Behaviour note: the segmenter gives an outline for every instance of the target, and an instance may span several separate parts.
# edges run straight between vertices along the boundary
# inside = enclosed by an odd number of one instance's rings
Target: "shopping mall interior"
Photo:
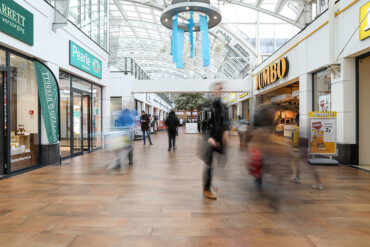
[[[370,246],[370,116],[370,2],[366,0],[76,0],[0,0],[0,103],[0,169],[0,246],[45,246],[49,247],[98,246],[234,246]]]

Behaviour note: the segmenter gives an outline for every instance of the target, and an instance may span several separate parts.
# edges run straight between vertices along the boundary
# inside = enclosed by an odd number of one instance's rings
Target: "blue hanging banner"
[[[184,30],[180,29],[178,29],[177,36],[177,55],[176,68],[183,69],[184,69],[184,63],[183,59],[184,53]]]
[[[194,49],[193,32],[194,23],[193,18],[193,13],[191,10],[190,15],[190,19],[188,21],[189,41],[190,39],[190,57],[193,58],[194,58]]]
[[[177,43],[178,23],[178,15],[174,15],[176,16],[173,16],[172,25],[172,38],[171,51],[173,58],[173,62],[176,63],[177,59]]]
[[[209,46],[208,29],[207,16],[200,15],[200,25],[201,37],[202,51],[203,63],[203,67],[205,67],[209,65]]]

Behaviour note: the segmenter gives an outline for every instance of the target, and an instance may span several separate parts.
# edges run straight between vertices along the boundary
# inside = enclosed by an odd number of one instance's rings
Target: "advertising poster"
[[[80,106],[78,105],[74,105],[73,108],[73,120],[74,128],[73,130],[75,134],[80,134],[81,123],[80,122],[80,115],[81,117]]]
[[[330,111],[330,94],[326,94],[328,95],[323,95],[319,96],[319,111],[321,112],[325,112]]]
[[[309,112],[310,122],[310,141],[309,150],[310,154],[336,154],[336,112]]]
[[[166,128],[165,121],[161,120],[159,122],[159,129],[162,130],[166,130]]]

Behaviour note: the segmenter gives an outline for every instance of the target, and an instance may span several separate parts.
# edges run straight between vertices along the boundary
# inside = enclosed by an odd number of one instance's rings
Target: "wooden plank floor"
[[[50,166],[0,181],[0,246],[67,246],[71,247],[120,246],[258,246],[370,246],[370,173],[364,171],[346,167],[319,167],[325,189],[321,191],[312,190],[311,185],[315,182],[309,168],[302,160],[303,171],[301,184],[294,184],[289,179],[291,175],[287,173],[280,191],[281,208],[279,212],[268,206],[268,194],[272,189],[267,176],[263,192],[257,190],[244,167],[244,154],[238,150],[237,136],[232,137],[226,167],[218,166],[215,172],[214,184],[219,198],[215,201],[203,198],[201,176],[203,163],[196,155],[196,146],[199,136],[181,134],[178,139],[178,149],[174,152],[167,152],[167,134],[152,135],[154,146],[143,146],[141,141],[135,141],[134,165],[130,168],[97,173],[96,171],[109,161],[110,155],[101,151],[64,161],[71,164],[60,166]]]

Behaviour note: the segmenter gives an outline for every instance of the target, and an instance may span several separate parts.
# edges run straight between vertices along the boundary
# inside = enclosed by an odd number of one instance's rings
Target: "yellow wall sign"
[[[239,98],[242,98],[248,95],[248,91],[247,93],[239,94]]]
[[[279,59],[277,63],[274,63],[269,66],[261,72],[256,76],[256,90],[262,89],[264,87],[286,76],[288,72],[289,68],[289,64],[287,58],[283,57]]]
[[[309,112],[309,118],[336,118],[337,114],[337,112],[328,111],[326,112],[315,111],[313,112]]]
[[[362,40],[370,36],[370,13],[368,14],[367,14],[370,10],[370,2],[368,2],[360,8],[360,24],[362,20],[364,20],[360,26],[360,40]]]
[[[232,93],[231,95],[230,93],[230,103],[232,103],[236,101],[236,93]]]

